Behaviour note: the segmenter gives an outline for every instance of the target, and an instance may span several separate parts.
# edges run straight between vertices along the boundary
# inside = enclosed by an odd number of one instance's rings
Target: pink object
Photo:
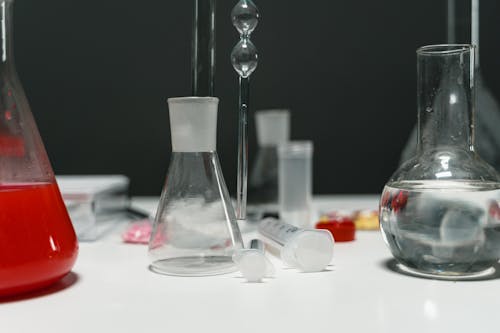
[[[122,235],[123,241],[127,243],[144,244],[148,244],[151,235],[152,227],[152,223],[148,220],[144,220],[142,221],[136,222],[130,225],[125,231]]]

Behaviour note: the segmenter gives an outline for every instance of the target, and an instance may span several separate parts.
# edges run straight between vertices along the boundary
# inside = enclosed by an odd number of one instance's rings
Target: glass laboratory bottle
[[[263,110],[255,112],[257,141],[258,145],[258,149],[253,167],[250,174],[249,189],[249,210],[251,211],[259,207],[264,210],[277,212],[278,194],[278,158],[277,147],[288,142],[290,135],[290,112],[287,110]]]
[[[214,275],[235,271],[236,267],[232,260],[234,251],[243,247],[241,235],[237,224],[234,210],[224,181],[216,151],[216,131],[218,99],[213,97],[186,97],[168,99],[171,129],[172,153],[166,180],[161,196],[149,245],[149,254],[152,270],[163,274],[189,276]]]
[[[417,155],[400,166],[385,186],[380,203],[380,224],[385,241],[403,269],[412,273],[445,279],[474,278],[494,273],[493,265],[500,259],[500,177],[495,169],[481,159],[474,149],[474,114],[475,110],[474,47],[469,45],[448,44],[423,47],[417,50],[417,68],[418,134]]]
[[[36,125],[14,66],[12,44],[12,22],[13,0],[0,1],[1,31],[0,58],[0,297],[29,291],[47,286],[66,275],[72,268],[77,257],[78,245],[74,230],[62,199],[49,161]]]

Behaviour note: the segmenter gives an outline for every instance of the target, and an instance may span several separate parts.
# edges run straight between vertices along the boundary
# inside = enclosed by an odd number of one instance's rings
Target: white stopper
[[[171,130],[172,152],[208,152],[216,150],[216,138],[217,122],[218,98],[214,97],[181,97],[177,98],[169,98],[168,101]]]
[[[259,146],[277,146],[285,143],[289,141],[290,133],[290,112],[287,110],[263,110],[256,112],[255,116],[256,124],[257,138]]]
[[[249,282],[259,282],[265,277],[270,277],[274,275],[274,266],[265,255],[264,251],[252,248],[248,249],[241,249],[233,255],[233,260],[242,274],[245,279]]]

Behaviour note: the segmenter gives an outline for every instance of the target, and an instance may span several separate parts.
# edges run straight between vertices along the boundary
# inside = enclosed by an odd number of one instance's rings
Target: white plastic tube
[[[267,218],[260,223],[258,229],[261,235],[264,236],[265,241],[274,246],[279,247],[281,258],[284,263],[292,267],[297,268],[305,272],[314,272],[323,271],[331,261],[333,257],[333,252],[334,240],[330,232],[326,230],[318,230],[302,229],[275,219]]]
[[[292,141],[278,146],[278,191],[279,213],[281,218],[288,223],[300,227],[309,227],[311,222],[312,186],[313,141]]]

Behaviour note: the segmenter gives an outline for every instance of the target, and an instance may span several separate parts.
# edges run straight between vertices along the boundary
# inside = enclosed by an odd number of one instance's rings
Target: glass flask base
[[[500,223],[498,211],[498,200],[500,191],[498,183],[488,182],[426,180],[418,182],[409,181],[389,184],[385,187],[380,206],[380,222],[382,234],[394,257],[407,268],[402,270],[419,276],[426,275],[433,278],[449,279],[453,280],[483,278],[495,272],[494,268],[500,258]]]
[[[476,267],[471,267],[480,269],[471,271],[470,263],[468,266],[469,271],[457,270],[443,270],[440,266],[432,267],[427,267],[423,270],[419,269],[411,268],[405,265],[400,262],[397,262],[396,267],[400,272],[410,275],[418,277],[433,279],[446,280],[452,281],[469,280],[483,280],[495,277],[497,272],[493,266],[489,266],[479,265]]]
[[[237,268],[234,263],[231,256],[191,256],[187,257],[180,257],[155,261],[151,264],[150,269],[155,272],[161,274],[179,276],[207,276],[223,274],[235,272]]]

